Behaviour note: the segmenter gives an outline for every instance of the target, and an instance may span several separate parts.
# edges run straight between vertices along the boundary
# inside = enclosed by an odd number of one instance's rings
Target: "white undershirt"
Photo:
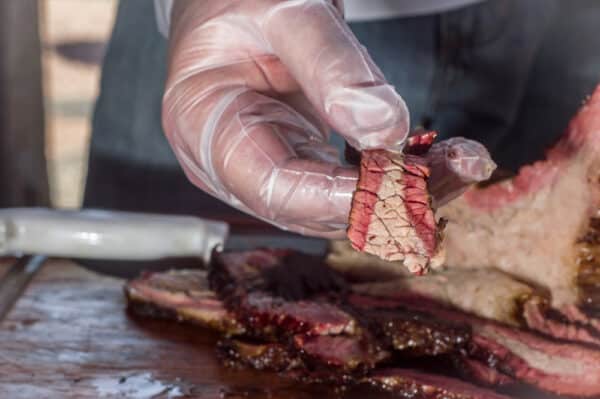
[[[472,4],[484,0],[344,0],[346,19],[351,22],[379,20],[389,18],[423,15],[442,12]],[[158,27],[160,32],[166,37],[168,36],[168,31],[170,16],[173,0],[154,0]]]

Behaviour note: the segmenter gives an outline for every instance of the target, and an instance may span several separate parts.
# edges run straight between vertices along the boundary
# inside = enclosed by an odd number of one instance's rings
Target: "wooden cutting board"
[[[214,350],[215,336],[204,330],[174,323],[136,318],[127,314],[123,293],[124,280],[104,277],[90,272],[68,261],[49,261],[35,278],[4,321],[0,323],[0,398],[137,398],[304,398],[332,396],[332,392],[314,391],[278,377],[273,374],[227,370],[219,365]]]
[[[193,326],[171,322],[137,317],[127,313],[123,292],[125,280],[97,275],[69,261],[53,260],[47,262],[7,316],[0,324],[0,399],[108,398],[157,399],[219,398],[228,399],[242,398],[297,399],[334,397],[338,399],[371,398],[390,398],[394,396],[362,391],[335,392],[335,387],[307,387],[269,373],[230,370],[221,366],[217,359],[214,347],[218,337],[210,332]],[[523,398],[556,398],[520,389],[508,395]],[[5,271],[7,266],[0,263],[0,277]]]

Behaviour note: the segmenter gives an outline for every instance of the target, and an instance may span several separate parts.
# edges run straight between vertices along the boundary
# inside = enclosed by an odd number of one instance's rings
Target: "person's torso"
[[[363,0],[345,0],[344,4],[346,20],[351,21],[364,21],[423,15],[442,12],[479,2],[484,0],[371,0],[367,1]]]

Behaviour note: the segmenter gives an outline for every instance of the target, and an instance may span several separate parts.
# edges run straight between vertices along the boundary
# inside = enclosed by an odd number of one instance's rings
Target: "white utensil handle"
[[[29,254],[41,254],[49,256],[101,259],[140,260],[158,259],[168,257],[200,257],[207,261],[214,246],[223,245],[228,233],[228,225],[224,223],[204,220],[194,217],[93,210],[77,211],[53,210],[42,208],[8,208],[0,210],[0,255]]]

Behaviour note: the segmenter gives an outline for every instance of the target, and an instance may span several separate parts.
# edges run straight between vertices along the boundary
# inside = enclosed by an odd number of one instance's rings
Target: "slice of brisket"
[[[345,372],[362,373],[373,368],[379,363],[385,360],[389,357],[389,353],[381,348],[376,341],[371,339],[370,335],[366,334],[361,336],[316,336],[296,335],[293,340],[295,350],[299,352],[306,363],[311,365],[315,368],[327,368]]]
[[[355,320],[348,314],[333,304],[322,301],[299,301],[291,302],[260,292],[252,292],[244,296],[228,302],[233,304],[232,310],[236,316],[237,320],[251,332],[260,336],[267,336],[276,335],[282,336],[298,334],[319,335],[353,334],[357,332]]]
[[[520,279],[551,290],[553,306],[561,310],[569,306],[578,305],[590,308],[600,307],[600,233],[600,91],[600,85],[569,125],[565,134],[547,153],[546,159],[521,168],[517,176],[482,188],[469,190],[459,199],[440,209],[440,214],[448,220],[446,235],[447,264],[452,267],[471,268],[498,268]]]
[[[599,326],[591,324],[597,320],[585,316],[584,321],[574,320],[569,320],[564,313],[550,307],[548,301],[539,297],[531,297],[523,303],[521,315],[525,325],[531,329],[558,339],[575,342],[585,343],[600,346],[600,330]]]
[[[173,270],[168,272],[158,273],[143,273],[140,277],[129,282],[125,287],[125,293],[127,297],[129,309],[137,314],[191,322],[201,326],[217,330],[228,335],[235,335],[243,333],[245,329],[238,322],[232,313],[227,311],[224,305],[208,287],[207,273],[202,270]]]
[[[416,398],[423,399],[508,399],[508,397],[484,388],[479,387],[454,378],[431,374],[415,370],[401,369],[383,369],[373,373],[363,380],[364,383],[381,390],[393,393],[398,397],[410,399]]]
[[[436,302],[443,306],[449,306],[465,312],[513,326],[525,327],[562,340],[600,345],[600,334],[595,326],[587,325],[578,320],[570,320],[561,313],[550,307],[548,295],[497,270],[491,269],[468,270],[464,269],[450,269],[419,277],[409,276],[386,282],[355,284],[352,290],[366,294],[406,296],[412,297],[419,296],[427,300]]]
[[[590,397],[600,394],[600,351],[585,346],[555,341],[533,333],[510,327],[451,309],[442,307],[436,302],[428,301],[421,297],[396,296],[392,295],[380,298],[354,295],[349,298],[351,303],[368,309],[375,307],[407,307],[427,313],[437,318],[468,324],[472,329],[472,338],[467,352],[468,356],[514,379],[557,394]]]
[[[436,356],[457,353],[467,345],[470,339],[470,330],[465,324],[442,320],[434,318],[427,314],[405,308],[397,307],[392,310],[368,306],[364,308],[352,306],[353,314],[369,331],[377,337],[380,345],[395,351],[399,351],[405,356]]]
[[[286,372],[299,369],[303,369],[307,366],[297,354],[292,354],[287,345],[276,343],[263,343],[249,342],[239,339],[226,339],[217,342],[217,354],[222,363],[227,367],[232,368],[249,368],[262,371],[282,372]]]
[[[424,159],[414,155],[388,152],[383,150],[362,151],[359,180],[353,198],[349,222],[348,237],[356,250],[374,254],[385,260],[402,262],[413,273],[422,274],[428,271],[430,266],[440,265],[440,242],[441,238],[431,205],[431,199],[427,190],[427,181],[429,170]]]
[[[283,345],[271,343],[248,343],[237,340],[220,341],[218,348],[220,357],[227,367],[248,367],[259,370],[280,372],[285,376],[304,382],[337,384],[336,387],[364,385],[382,391],[391,393],[396,397],[415,399],[508,399],[507,397],[486,389],[453,378],[436,375],[416,370],[402,369],[382,369],[360,376],[346,374],[342,371],[325,373],[321,370],[312,368],[297,354],[291,354]],[[345,343],[335,343],[330,353],[335,353],[338,346],[345,346]],[[336,339],[331,337],[313,337],[317,339]]]
[[[356,250],[376,255],[382,259],[401,263],[413,273],[422,274],[442,264],[444,255],[441,245],[444,221],[436,222],[434,214],[433,200],[439,206],[456,197],[472,184],[488,179],[496,166],[491,159],[486,149],[479,143],[459,137],[433,144],[437,133],[423,131],[412,135],[408,140],[403,153],[380,150],[365,150],[358,156],[347,148],[346,154],[351,162],[360,157],[359,180],[353,198],[349,222],[348,237]]]
[[[522,303],[537,295],[532,288],[525,284],[517,281],[502,272],[491,270],[444,270],[424,276],[415,277],[409,276],[385,282],[356,284],[352,287],[353,291],[377,296],[396,296],[421,297],[440,304],[440,306],[450,306],[465,312],[474,314],[481,317],[496,320],[514,326],[521,326]]]

